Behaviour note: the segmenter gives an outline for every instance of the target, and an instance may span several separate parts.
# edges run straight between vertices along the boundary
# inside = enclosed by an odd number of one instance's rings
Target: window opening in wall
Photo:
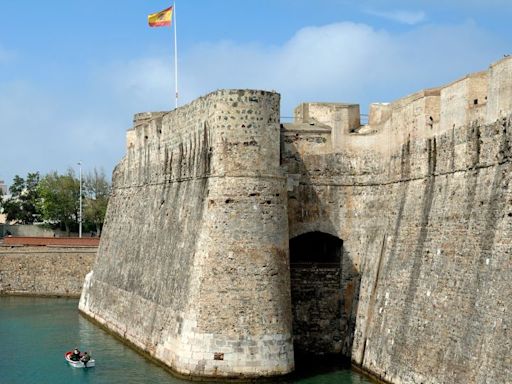
[[[474,105],[477,105],[478,103],[478,99],[474,99],[473,102]]]

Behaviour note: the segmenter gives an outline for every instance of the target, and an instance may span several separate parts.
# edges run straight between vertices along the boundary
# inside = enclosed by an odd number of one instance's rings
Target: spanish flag
[[[148,17],[148,23],[150,27],[170,26],[171,24],[173,8],[172,6],[168,8],[157,13],[151,14]]]

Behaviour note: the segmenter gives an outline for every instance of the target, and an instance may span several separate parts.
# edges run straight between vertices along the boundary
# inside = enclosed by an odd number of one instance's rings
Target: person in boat
[[[79,361],[81,357],[81,354],[78,348],[75,348],[70,356],[70,360],[75,361]]]
[[[90,354],[89,356],[88,352],[84,352],[83,356],[80,359],[80,361],[84,363],[84,366],[87,366],[87,362],[88,363],[90,359]]]

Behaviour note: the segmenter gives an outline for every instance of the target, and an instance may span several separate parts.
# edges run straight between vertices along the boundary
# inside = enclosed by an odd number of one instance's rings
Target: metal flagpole
[[[176,104],[176,108],[178,108],[178,69],[177,48],[177,34],[176,29],[177,31],[176,24],[176,9],[175,0],[173,3],[173,12],[174,24],[173,22],[174,28],[174,47],[175,59],[174,63],[175,69],[175,90]]]
[[[82,162],[80,161],[78,162],[79,168],[79,186],[80,184],[79,191],[80,195],[79,196],[79,238],[83,237],[82,236]]]

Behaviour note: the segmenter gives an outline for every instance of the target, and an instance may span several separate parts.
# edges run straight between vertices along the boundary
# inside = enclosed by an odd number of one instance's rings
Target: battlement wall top
[[[350,103],[336,103],[314,102],[302,103],[294,110],[296,123],[284,126],[285,135],[291,132],[301,135],[313,135],[318,132],[320,126],[331,129],[330,137],[324,137],[331,145],[329,150],[326,145],[321,145],[321,152],[351,151],[355,153],[361,153],[368,150],[389,153],[394,152],[403,144],[409,140],[430,138],[450,130],[466,126],[475,121],[490,124],[512,112],[512,57],[506,57],[490,65],[487,70],[471,73],[442,86],[424,89],[388,103],[375,103],[370,105],[367,125],[361,125],[359,105]],[[310,154],[318,153],[320,147],[309,145],[303,149]]]
[[[490,123],[500,118],[507,116],[512,110],[512,57],[507,56],[507,57],[496,62],[491,65],[489,71],[488,94],[486,116],[486,122]]]
[[[279,94],[271,91],[242,89],[225,89],[214,91],[172,111],[144,112],[135,114],[133,120],[133,127],[127,130],[126,137],[126,149],[133,149],[142,148],[153,143],[171,142],[175,144],[195,131],[202,129],[207,121],[215,119],[221,119],[230,120],[229,116],[244,112],[239,109],[244,107],[248,114],[253,114],[259,102],[265,99],[280,98]],[[266,105],[262,108],[277,109],[279,113],[279,105]],[[226,114],[222,117],[214,117],[215,114]],[[254,111],[246,105],[254,105]]]
[[[411,130],[410,120],[423,123],[421,127],[413,126],[413,130],[427,128],[434,129],[434,133],[439,133],[454,127],[462,126],[476,119],[485,119],[489,123],[506,114],[512,110],[512,91],[512,57],[508,57],[491,64],[488,70],[472,73],[439,87],[422,90],[387,104],[372,104],[369,113],[369,123],[381,129],[390,120],[394,128]],[[399,110],[408,110],[404,115],[397,114]],[[481,107],[487,105],[491,106],[484,111]],[[430,97],[432,102],[422,103]],[[382,113],[383,110],[391,110],[391,113]],[[439,97],[439,101],[434,100]],[[415,107],[410,110],[411,106]]]
[[[218,90],[170,112],[150,112],[137,114],[134,118],[134,127],[126,132],[127,151],[124,161],[127,165],[119,168],[119,185],[157,183],[167,180],[178,180],[216,175],[245,175],[258,173],[276,176],[279,170],[280,136],[279,111],[280,97],[279,93],[257,90]]]
[[[333,113],[349,113],[356,110],[359,111],[359,104],[345,103],[312,102],[304,102],[295,108],[294,113],[294,119],[295,123],[308,123],[316,121],[324,123],[331,120]]]
[[[301,132],[299,133],[312,132],[314,133],[319,132],[326,132],[331,133],[331,127],[327,125],[320,122],[311,122],[309,123],[287,123],[281,124],[281,130],[285,132]]]
[[[472,73],[442,86],[421,90],[389,103],[376,103],[370,105],[367,125],[361,125],[359,104],[349,103],[305,102],[294,109],[294,123],[282,125],[282,131],[306,135],[314,135],[324,129],[323,135],[331,135],[329,140],[333,152],[348,149],[357,151],[374,145],[383,134],[387,140],[386,151],[401,145],[409,139],[432,137],[452,129],[464,126],[476,120],[486,123],[491,123],[506,115],[512,111],[512,57],[506,57],[490,65],[488,70]],[[199,131],[207,121],[211,122],[215,119],[224,119],[230,133],[229,120],[235,114],[254,111],[247,107],[264,95],[272,95],[273,92],[254,90],[215,90],[176,110],[138,113],[134,117],[134,125],[127,133],[127,148],[142,148],[149,143],[166,141],[179,142],[192,131]],[[279,105],[275,106],[269,104],[261,107],[279,111]],[[378,144],[376,150],[381,150],[384,145]],[[245,110],[239,110],[242,103]],[[327,150],[325,145],[321,151]]]
[[[432,88],[421,90],[412,94],[406,96],[396,100],[390,103],[389,104],[392,109],[400,109],[408,107],[411,104],[424,99],[427,97],[436,97],[440,96],[441,86],[436,88]]]
[[[419,91],[389,103],[379,103],[371,104],[369,109],[368,124],[343,137],[342,148],[358,152],[370,149],[382,152],[393,152],[408,140],[415,139],[427,139],[443,133],[449,130],[466,126],[475,121],[490,124],[512,112],[512,57],[507,57],[490,65],[488,70],[472,73],[442,86]],[[337,150],[333,145],[333,151]]]
[[[162,117],[167,113],[169,113],[169,111],[161,111],[157,112],[147,112],[137,113],[134,115],[133,122],[133,127],[132,129],[144,124],[148,122],[153,119]]]

